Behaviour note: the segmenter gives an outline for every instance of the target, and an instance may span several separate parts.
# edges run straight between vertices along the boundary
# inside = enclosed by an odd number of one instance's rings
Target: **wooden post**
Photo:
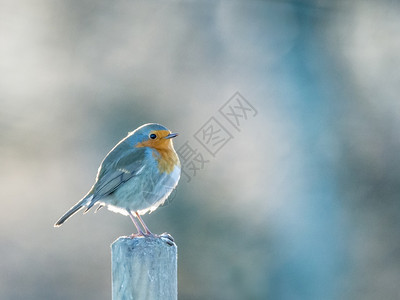
[[[160,237],[141,237],[137,238],[123,237],[118,238],[111,246],[112,250],[112,300],[126,300],[130,299],[139,300],[145,299],[164,300],[177,300],[177,247],[172,238],[165,235]]]

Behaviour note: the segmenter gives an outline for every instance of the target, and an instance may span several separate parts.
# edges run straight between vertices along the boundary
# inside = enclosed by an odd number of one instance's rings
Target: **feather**
[[[91,194],[90,196],[86,196],[72,207],[55,223],[54,227],[58,227],[60,226],[69,218],[74,214],[84,207],[93,197]]]
[[[145,149],[141,148],[132,148],[122,142],[118,147],[114,148],[113,152],[106,156],[99,169],[95,184],[91,190],[93,197],[84,212],[85,213],[93,207],[97,202],[113,193],[124,183],[133,177],[141,173],[144,169]]]

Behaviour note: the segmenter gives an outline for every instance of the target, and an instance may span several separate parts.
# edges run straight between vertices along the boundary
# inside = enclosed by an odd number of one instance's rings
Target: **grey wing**
[[[96,181],[92,189],[93,197],[86,210],[88,210],[98,201],[114,192],[124,183],[141,172],[145,166],[145,148],[131,148],[121,147],[121,149],[115,148],[112,155],[107,155],[99,169]]]

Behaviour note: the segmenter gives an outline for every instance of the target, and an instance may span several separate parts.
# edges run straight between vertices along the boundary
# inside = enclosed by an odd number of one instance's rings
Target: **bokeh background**
[[[176,149],[188,142],[210,161],[189,181],[183,177],[173,197],[166,206],[143,218],[155,233],[167,231],[174,236],[179,248],[179,299],[400,299],[400,99],[400,6],[398,1],[355,0],[351,1],[116,1],[2,1],[0,8],[0,299],[111,299],[110,245],[118,236],[132,233],[134,229],[129,218],[106,211],[75,216],[59,229],[53,228],[54,222],[89,190],[102,157],[128,132],[146,122],[158,122],[181,134],[175,141]],[[211,116],[218,118],[234,137],[214,157],[210,156],[193,136]],[[258,112],[242,123],[238,132],[217,111],[238,90]]]

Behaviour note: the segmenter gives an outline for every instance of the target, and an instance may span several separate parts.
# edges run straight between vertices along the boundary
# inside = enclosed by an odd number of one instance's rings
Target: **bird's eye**
[[[152,133],[154,134],[150,134],[149,138],[150,136],[150,139],[155,139],[156,138],[156,134]]]

